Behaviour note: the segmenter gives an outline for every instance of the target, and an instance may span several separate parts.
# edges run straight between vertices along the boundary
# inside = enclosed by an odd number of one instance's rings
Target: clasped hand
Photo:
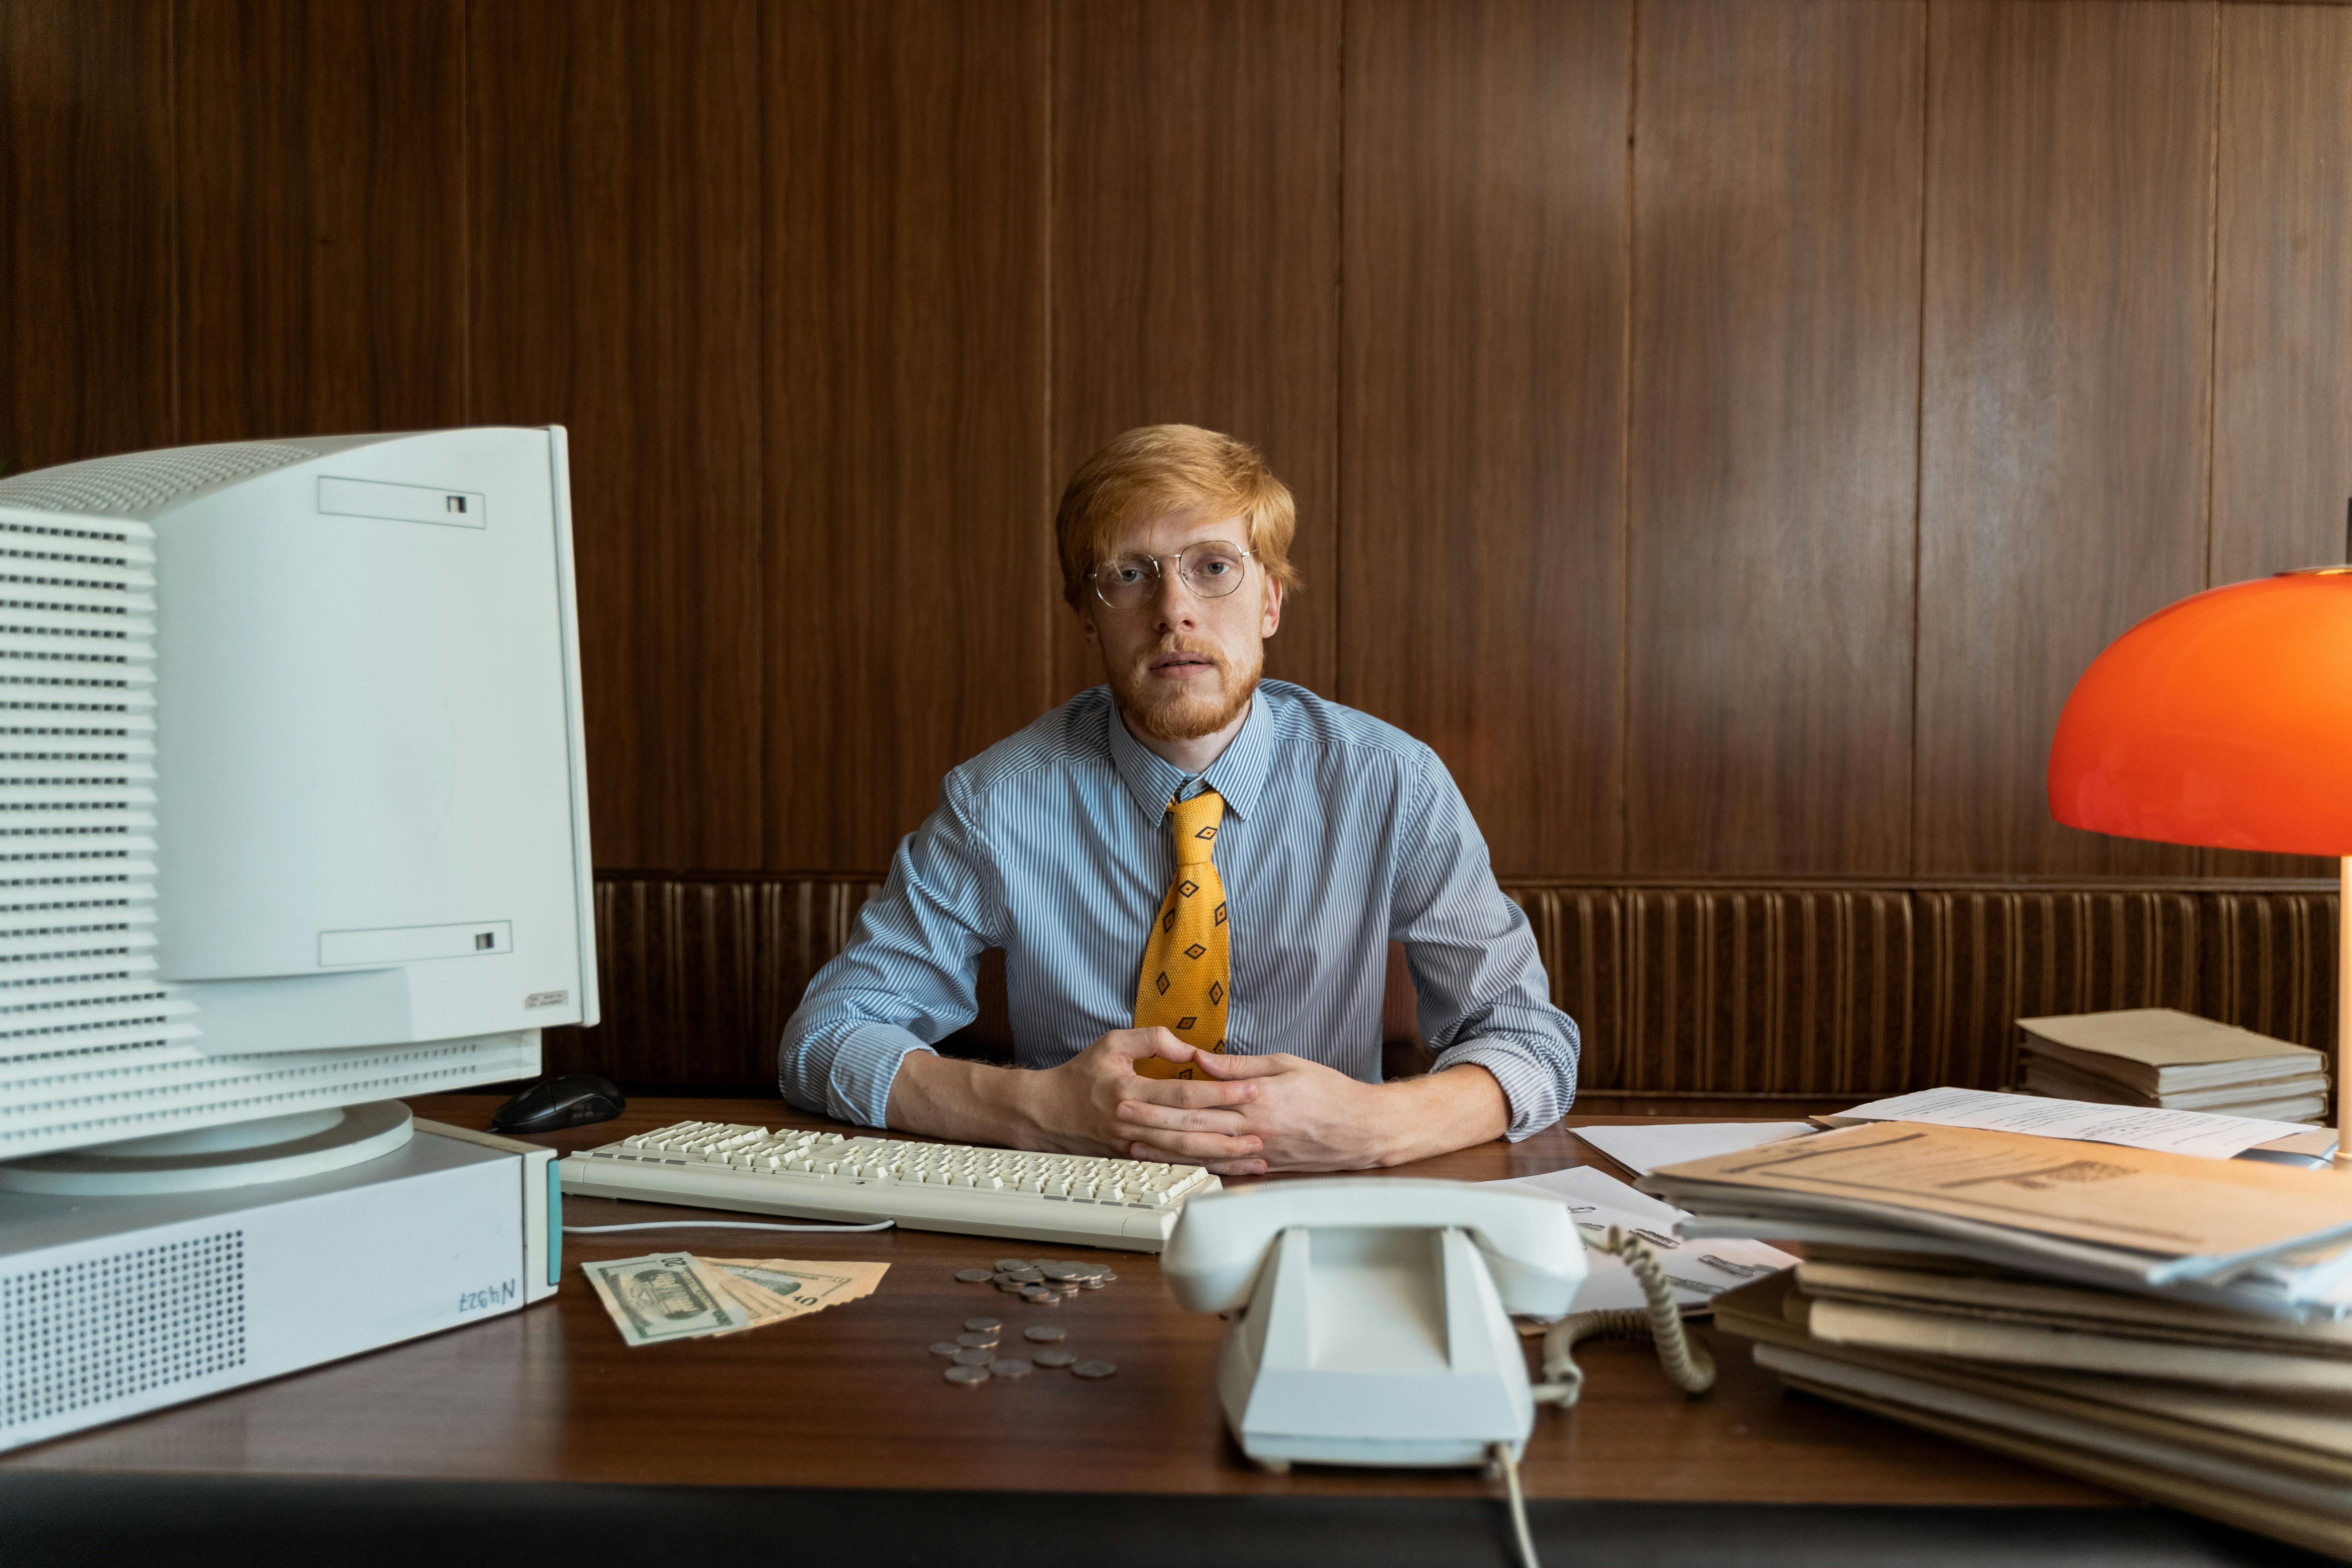
[[[1136,1159],[1203,1165],[1219,1175],[1255,1175],[1273,1171],[1360,1169],[1381,1163],[1390,1142],[1382,1087],[1364,1084],[1333,1069],[1292,1055],[1230,1056],[1197,1051],[1161,1027],[1110,1032],[1064,1066],[1040,1075],[1052,1103],[1037,1108],[1040,1129],[1085,1129],[1084,1142]],[[1135,1072],[1134,1062],[1150,1056],[1185,1064],[1202,1076],[1190,1079],[1149,1079]]]

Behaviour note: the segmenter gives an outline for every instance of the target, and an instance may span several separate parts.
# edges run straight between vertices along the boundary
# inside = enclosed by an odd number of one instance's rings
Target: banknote
[[[734,1331],[751,1325],[752,1314],[708,1266],[688,1253],[667,1253],[625,1259],[583,1262],[581,1268],[630,1346]]]
[[[785,1303],[788,1317],[803,1315],[867,1296],[877,1288],[889,1265],[879,1263],[840,1261],[821,1262],[783,1259],[704,1258],[700,1261]]]

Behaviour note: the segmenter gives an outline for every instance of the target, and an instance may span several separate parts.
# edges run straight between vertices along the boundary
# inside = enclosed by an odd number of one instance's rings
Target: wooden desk
[[[954,1270],[1045,1247],[904,1230],[846,1237],[713,1231],[566,1237],[567,1264],[674,1246],[722,1255],[866,1258],[892,1266],[876,1297],[761,1332],[628,1350],[573,1270],[555,1300],[485,1322],[0,1458],[0,1521],[125,1498],[173,1499],[157,1540],[193,1541],[211,1500],[268,1497],[279,1521],[302,1512],[301,1479],[422,1482],[508,1482],[570,1519],[609,1512],[565,1487],[793,1489],[801,1531],[832,1513],[866,1545],[935,1513],[955,1539],[1000,1514],[1049,1531],[1080,1519],[1182,1518],[1196,1546],[1205,1494],[1256,1500],[1242,1545],[1385,1520],[1350,1559],[1370,1563],[1412,1541],[1419,1561],[1502,1562],[1488,1482],[1466,1473],[1305,1468],[1272,1477],[1246,1463],[1227,1436],[1212,1383],[1222,1322],[1178,1310],[1150,1255],[1063,1252],[1115,1258],[1119,1282],[1048,1309],[953,1279]],[[1587,1392],[1574,1410],[1540,1412],[1524,1468],[1539,1524],[1556,1563],[1606,1521],[1645,1540],[1670,1521],[1700,1521],[1716,1548],[1771,1521],[1790,1561],[1836,1561],[1835,1540],[1906,1541],[1905,1555],[1990,1528],[2005,1548],[2063,1547],[2070,1562],[2204,1563],[2291,1561],[2283,1549],[1782,1390],[1751,1365],[1743,1344],[1709,1332],[1722,1373],[1712,1394],[1688,1401],[1666,1385],[1645,1345],[1587,1346]],[[1065,1326],[1069,1347],[1118,1363],[1115,1379],[1088,1384],[1055,1372],[970,1388],[948,1384],[928,1346],[975,1314]],[[822,1126],[777,1101],[639,1100],[621,1121],[541,1140],[568,1151],[689,1117]],[[1468,1150],[1395,1173],[1485,1180],[1591,1162],[1564,1129],[1523,1142]],[[447,1490],[345,1489],[331,1515],[357,1523],[373,1498],[396,1518],[463,1507]],[[587,1226],[709,1212],[573,1199],[565,1219]],[[446,1096],[415,1102],[421,1116],[482,1127],[495,1097]],[[922,1507],[880,1504],[879,1489],[928,1495]],[[698,1516],[715,1521],[729,1507],[710,1500]],[[775,1503],[755,1510],[772,1532]]]

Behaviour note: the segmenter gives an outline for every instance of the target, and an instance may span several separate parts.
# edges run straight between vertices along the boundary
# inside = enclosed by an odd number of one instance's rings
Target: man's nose
[[[1163,563],[1163,569],[1157,580],[1154,605],[1160,626],[1164,629],[1183,630],[1194,626],[1199,603],[1183,582],[1180,572],[1171,563]]]

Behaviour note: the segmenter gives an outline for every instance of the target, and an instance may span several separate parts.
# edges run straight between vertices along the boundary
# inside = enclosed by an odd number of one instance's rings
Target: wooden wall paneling
[[[238,0],[179,8],[173,36],[179,133],[182,439],[194,442],[439,427],[465,422],[464,38],[459,0]]]
[[[2218,892],[2200,897],[2208,936],[2200,950],[2200,1012],[2254,1032],[2333,1052],[2336,1036],[2336,897],[2323,892]]]
[[[932,807],[943,773],[1027,723],[1048,705],[1049,614],[1057,613],[1046,513],[1045,353],[1047,21],[1043,0],[890,0],[887,3],[766,7],[761,42],[768,167],[764,439],[775,465],[768,502],[765,756],[770,805],[761,862],[771,868],[845,871],[877,868]]]
[[[1075,468],[1112,436],[1139,425],[1180,422],[1221,430],[1255,444],[1297,500],[1300,521],[1291,558],[1306,580],[1266,651],[1266,673],[1329,695],[1338,689],[1338,365],[1341,0],[1261,7],[1217,0],[1058,0],[1053,24],[1052,449],[1049,474],[1055,496]],[[1055,616],[1055,698],[1104,680],[1100,659],[1067,614]]]
[[[2352,352],[2352,9],[2308,5],[2223,6],[2220,24],[2212,519],[2209,581],[2218,585],[2290,568],[2352,560],[2352,391],[2344,384]],[[2310,858],[2207,850],[2202,864],[2209,873],[2236,876],[2336,874],[2332,863]]]
[[[2067,691],[2095,654],[2137,619],[2205,584],[2215,16],[2210,6],[2107,3],[2021,5],[1942,0],[1931,11],[1916,801],[1916,874],[2180,875],[2195,868],[2195,851],[2063,829],[2047,816],[2044,778],[2050,737]]]
[[[1725,884],[1697,888],[1510,881],[1504,889],[1528,913],[1558,1002],[1583,1033],[1580,1091],[1675,1100],[1728,1097],[1859,1098],[1948,1083],[1991,1089],[2011,1081],[2018,1017],[2136,1006],[2173,1006],[2323,1049],[2333,1043],[2335,894],[2317,888],[2078,885],[2033,888]],[[877,882],[856,877],[656,877],[600,874],[596,897],[604,1024],[599,1030],[550,1032],[549,1070],[598,1070],[625,1082],[771,1085],[781,1029],[814,973],[844,948]],[[949,1048],[997,1060],[1007,1058],[1001,966],[983,964],[982,1017]],[[1391,1051],[1391,1071],[1427,1070],[1425,1050]]]
[[[1642,10],[1636,132],[1630,500],[1628,834],[1631,868],[1642,872],[1900,874],[1907,869],[1919,274],[1923,6],[1862,0],[1667,0]]]
[[[471,375],[467,418],[479,423],[568,426],[594,849],[604,866],[736,868],[759,865],[762,844],[761,691],[761,145],[760,8],[749,0],[708,0],[693,5],[619,6],[578,0],[505,0],[469,8],[467,71]]]
[[[99,456],[172,445],[174,436],[173,254],[173,165],[169,10],[140,0],[14,0],[0,8],[0,476]]]
[[[1622,865],[1622,640],[1626,157],[1632,17],[1630,3],[1558,5],[1537,0],[1484,0],[1437,7],[1409,0],[1349,0],[1346,28],[1339,489],[1339,697],[1431,742],[1457,778],[1505,875],[1535,876],[1616,871]]]

